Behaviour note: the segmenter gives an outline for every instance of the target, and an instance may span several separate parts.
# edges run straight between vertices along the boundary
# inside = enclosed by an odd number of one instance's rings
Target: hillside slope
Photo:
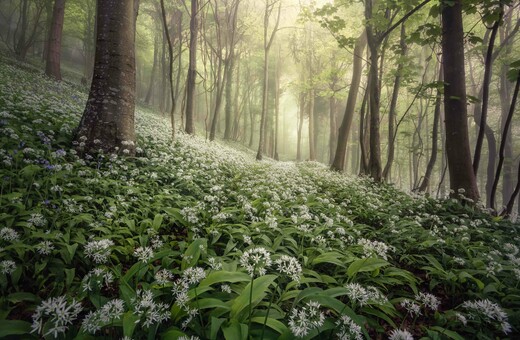
[[[434,339],[520,337],[520,240],[518,224],[495,220],[478,209],[452,200],[439,201],[374,184],[369,179],[355,178],[333,173],[318,163],[256,162],[251,155],[223,145],[180,134],[172,144],[168,124],[152,112],[140,108],[137,115],[138,157],[125,159],[114,155],[82,155],[80,146],[71,149],[71,136],[83,110],[86,94],[65,83],[55,83],[40,75],[0,62],[0,293],[0,336],[87,338],[181,338],[222,339],[317,337],[349,339],[427,337]]]

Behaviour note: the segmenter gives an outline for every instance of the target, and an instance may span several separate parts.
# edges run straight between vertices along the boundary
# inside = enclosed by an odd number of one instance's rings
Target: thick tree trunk
[[[46,60],[46,75],[59,81],[62,79],[60,65],[61,67],[61,44],[65,7],[65,0],[54,0],[53,16],[51,28],[49,33],[47,57]]]
[[[197,72],[196,68],[197,56],[196,58],[197,51],[198,29],[199,31],[198,15],[199,9],[198,0],[192,0],[191,3],[190,35],[189,56],[188,76],[187,76],[186,110],[185,114],[186,120],[185,131],[189,134],[195,134],[194,117],[195,84]]]
[[[82,152],[94,153],[101,149],[108,153],[121,153],[129,155],[135,154],[135,135],[134,120],[135,98],[135,52],[134,48],[137,8],[133,1],[105,0],[98,2],[97,13],[97,26],[96,53],[93,79],[86,107],[75,136],[75,141]]]
[[[333,162],[332,161],[331,170],[340,171],[344,170],[346,155],[348,140],[353,119],[360,85],[362,72],[363,52],[367,43],[366,32],[365,30],[357,40],[353,54],[353,72],[343,120],[338,132],[338,140]]]
[[[442,44],[444,75],[445,79],[444,96],[446,139],[446,148],[450,179],[450,186],[456,196],[459,190],[463,190],[466,197],[475,201],[479,198],[475,175],[473,171],[469,141],[467,118],[464,54],[464,43],[461,0],[455,0],[453,5],[442,7]]]

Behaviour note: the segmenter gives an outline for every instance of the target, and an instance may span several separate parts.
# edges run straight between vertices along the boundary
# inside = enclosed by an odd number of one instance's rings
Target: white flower
[[[136,249],[135,250],[133,254],[133,255],[138,258],[138,260],[143,262],[145,263],[152,259],[154,255],[153,250],[151,247],[140,247]]]
[[[370,303],[377,304],[383,304],[388,300],[377,288],[368,285],[364,287],[357,283],[351,283],[344,286],[347,290],[347,295],[350,300],[356,301],[362,306]]]
[[[107,239],[101,239],[103,240],[92,241],[88,242],[85,246],[85,254],[87,258],[92,258],[93,261],[98,264],[105,263],[108,259],[111,253],[110,247],[114,245],[114,241]]]
[[[56,249],[55,248],[51,241],[45,240],[47,241],[43,241],[36,246],[36,248],[39,254],[43,255],[47,255],[51,254],[52,250]]]
[[[153,325],[158,324],[169,319],[170,313],[168,305],[161,303],[156,303],[153,299],[153,295],[152,291],[148,290],[138,290],[136,296],[132,301],[134,312],[132,312],[141,318],[135,323],[142,321],[145,328]]]
[[[41,227],[45,225],[47,222],[47,221],[42,214],[38,213],[33,213],[35,214],[31,214],[31,216],[28,221],[28,223],[33,225],[37,227]]]
[[[300,264],[296,258],[287,255],[283,255],[275,261],[276,266],[277,264],[277,269],[280,273],[285,274],[291,277],[295,281],[300,282],[300,277],[302,273],[302,268]]]
[[[272,262],[270,257],[270,253],[266,249],[262,247],[258,247],[250,249],[243,253],[240,259],[240,263],[252,277],[254,277],[256,273],[261,276],[266,274],[266,268],[270,266]]]
[[[496,322],[500,324],[500,329],[506,334],[511,331],[511,327],[508,321],[508,316],[498,304],[494,303],[487,299],[483,299],[485,300],[467,301],[462,304],[462,307],[468,310],[471,317],[479,316],[484,320],[492,324]]]
[[[84,291],[90,291],[99,290],[103,284],[107,288],[111,282],[112,283],[114,279],[113,273],[104,268],[95,268],[84,276],[82,286]]]
[[[406,330],[405,330],[396,329],[392,330],[389,336],[389,340],[412,340],[414,339],[411,333]]]
[[[32,331],[41,334],[45,324],[48,329],[46,333],[42,334],[43,336],[47,336],[51,334],[56,338],[61,333],[65,333],[68,328],[77,317],[82,310],[81,304],[74,300],[69,304],[66,300],[66,296],[62,296],[55,298],[50,298],[44,301],[36,308],[35,312],[32,316],[33,322],[31,327]]]
[[[455,315],[458,320],[465,326],[467,325],[467,319],[463,314],[456,312]]]
[[[222,284],[224,285],[221,285],[221,289],[222,291],[227,293],[231,293],[232,291],[230,286],[226,284]]]
[[[336,334],[337,338],[341,340],[349,340],[353,339],[357,340],[361,340],[363,339],[361,327],[353,321],[350,317],[346,315],[342,315],[336,322],[336,324],[339,328]]]
[[[16,264],[14,261],[10,260],[4,260],[0,262],[0,272],[3,274],[12,274],[16,269]]]
[[[417,301],[423,304],[428,308],[433,311],[437,310],[440,304],[440,302],[437,297],[429,293],[423,293],[421,292],[415,296],[416,301]]]
[[[319,328],[324,324],[325,318],[324,314],[319,310],[320,306],[319,302],[313,301],[309,301],[301,310],[293,309],[290,316],[289,322],[289,326],[293,334],[298,337],[303,337],[307,335],[309,331],[313,328]]]
[[[222,269],[222,263],[217,261],[214,257],[210,257],[209,259],[208,257],[208,262],[210,266],[213,270],[217,271]]]
[[[11,242],[16,241],[19,239],[19,235],[14,229],[6,227],[2,227],[4,228],[0,229],[0,239],[6,241]]]
[[[421,315],[420,306],[411,300],[405,299],[400,303],[401,307],[405,308],[406,309],[408,313],[413,314],[411,315],[415,314],[416,316]]]
[[[162,285],[163,285],[169,282],[173,279],[173,275],[169,270],[165,269],[162,269],[157,272],[156,273],[154,277],[157,282]]]
[[[194,267],[185,269],[182,275],[182,277],[188,285],[196,284],[206,277],[206,273],[205,273],[203,268],[199,267]]]

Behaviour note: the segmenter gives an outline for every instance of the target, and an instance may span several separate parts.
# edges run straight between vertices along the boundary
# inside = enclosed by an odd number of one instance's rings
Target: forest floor
[[[452,199],[439,200],[403,192],[388,185],[377,185],[367,178],[351,177],[329,171],[325,165],[313,162],[255,161],[252,153],[180,133],[172,143],[169,124],[150,109],[137,109],[138,154],[133,159],[110,155],[87,156],[72,147],[72,134],[82,114],[87,95],[80,86],[51,81],[36,71],[0,62],[0,338],[56,337],[86,339],[97,337],[114,338],[214,339],[369,338],[491,339],[520,337],[520,226],[491,216],[478,208]]]

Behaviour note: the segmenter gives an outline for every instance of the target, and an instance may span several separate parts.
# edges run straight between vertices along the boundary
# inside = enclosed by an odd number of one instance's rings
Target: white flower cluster
[[[82,286],[84,291],[89,291],[87,292],[95,291],[99,290],[102,286],[108,287],[110,283],[114,282],[114,276],[111,271],[105,268],[95,268],[87,273],[83,278]]]
[[[165,269],[161,269],[155,273],[154,277],[158,284],[163,285],[168,283],[172,281],[173,279],[173,275],[170,270]]]
[[[302,268],[300,264],[296,258],[287,255],[283,255],[274,261],[277,266],[277,270],[281,273],[291,277],[291,279],[299,283],[300,282],[300,278],[302,274]]]
[[[125,311],[124,305],[124,301],[120,299],[114,299],[109,301],[98,310],[89,312],[85,317],[82,323],[82,326],[85,331],[89,333],[94,334],[98,331],[105,325],[120,319]]]
[[[419,305],[413,301],[408,299],[404,299],[400,304],[400,306],[406,309],[408,314],[414,315],[416,316],[421,315],[421,310],[420,305]]]
[[[414,339],[411,333],[406,330],[395,329],[391,331],[389,336],[389,340],[412,340]]]
[[[390,250],[390,247],[384,243],[383,242],[367,240],[368,239],[361,238],[358,242],[358,244],[362,246],[365,257],[370,257],[374,255],[375,255],[379,256],[385,260],[387,260],[388,255],[387,255]]]
[[[14,229],[6,227],[2,227],[4,228],[0,229],[0,239],[9,242],[13,242],[18,240],[20,236],[19,235]]]
[[[369,285],[365,287],[357,283],[350,283],[344,286],[347,290],[347,295],[350,300],[358,302],[361,307],[367,304],[383,304],[387,302],[387,298],[375,287]]]
[[[150,247],[139,247],[134,251],[133,255],[138,258],[139,261],[146,263],[154,257],[154,253],[152,248]]]
[[[47,240],[40,242],[36,247],[37,250],[40,255],[49,255],[55,248],[51,241]]]
[[[245,268],[249,275],[253,277],[257,274],[260,276],[265,275],[267,268],[271,266],[272,262],[271,259],[270,254],[265,248],[261,247],[257,247],[248,250],[243,253],[240,259],[241,266]]]
[[[16,269],[16,264],[14,261],[10,260],[4,260],[0,262],[0,273],[5,274],[12,274]]]
[[[486,321],[493,324],[495,322],[500,323],[500,329],[506,334],[511,333],[511,326],[508,321],[508,316],[499,305],[487,299],[482,300],[470,301],[465,301],[462,305],[462,307],[468,310],[470,317],[475,318],[477,316]]]
[[[336,324],[339,328],[336,334],[337,339],[344,340],[361,340],[363,339],[361,326],[354,322],[350,317],[346,315],[342,315],[336,322]]]
[[[41,227],[45,225],[47,222],[47,221],[43,215],[39,213],[33,213],[27,222],[37,227]]]
[[[92,241],[88,242],[85,246],[85,254],[87,258],[91,258],[95,263],[100,264],[107,262],[109,257],[111,253],[110,247],[114,245],[114,241],[107,239],[100,239],[102,240]]]
[[[156,303],[153,299],[153,294],[151,290],[138,290],[135,298],[132,299],[133,313],[137,315],[140,319],[135,323],[143,322],[143,327],[149,327],[155,324],[161,323],[169,319],[170,313],[168,305],[161,303]]]
[[[32,317],[33,322],[31,327],[32,331],[44,336],[45,337],[51,335],[57,338],[59,333],[65,333],[68,328],[77,317],[82,310],[82,305],[74,300],[70,303],[68,303],[65,296],[61,296],[56,298],[53,297],[43,301],[36,309]],[[45,325],[47,331],[43,335],[42,332]]]
[[[312,328],[319,328],[324,324],[325,318],[324,314],[320,310],[320,304],[315,301],[309,301],[304,307],[298,310],[296,308],[292,310],[289,321],[289,326],[293,334],[298,337],[303,337],[307,335]]]
[[[416,301],[421,303],[422,304],[427,308],[433,311],[436,311],[441,303],[438,298],[434,295],[433,294],[420,292],[414,296]]]

